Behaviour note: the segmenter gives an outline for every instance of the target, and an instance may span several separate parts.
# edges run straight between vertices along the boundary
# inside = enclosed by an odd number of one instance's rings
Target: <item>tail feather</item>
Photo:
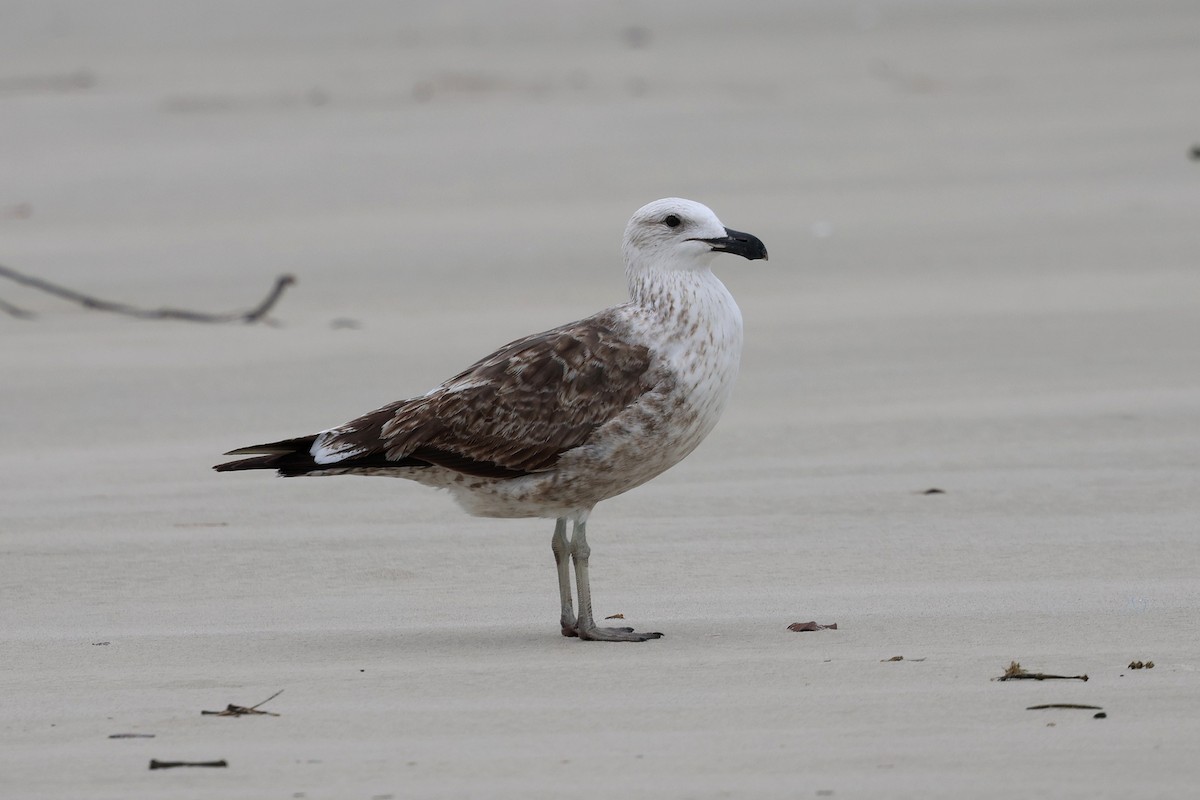
[[[515,478],[530,474],[527,470],[513,469],[490,461],[480,461],[449,451],[420,446],[411,455],[392,460],[382,448],[364,452],[356,452],[348,457],[331,462],[318,463],[313,459],[312,448],[318,434],[308,436],[239,448],[229,451],[224,455],[245,455],[250,457],[222,463],[214,466],[214,470],[221,472],[270,469],[285,477],[299,476],[314,472],[352,473],[356,471],[372,473],[382,470],[395,470],[405,468],[427,468],[437,466],[467,475],[492,478]]]
[[[224,455],[253,455],[253,457],[223,463],[213,466],[214,470],[221,472],[263,469],[276,469],[281,475],[288,476],[300,475],[323,468],[314,461],[310,451],[316,435],[309,436],[240,448],[229,451]]]

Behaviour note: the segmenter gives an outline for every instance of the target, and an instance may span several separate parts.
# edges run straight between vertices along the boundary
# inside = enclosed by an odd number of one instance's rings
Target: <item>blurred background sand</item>
[[[770,2],[739,8],[717,3],[0,2],[0,263],[110,300],[221,311],[252,306],[281,272],[298,276],[267,327],[138,321],[82,309],[0,280],[0,298],[38,316],[0,319],[0,791],[11,797],[957,797],[1181,797],[1200,781],[1200,647],[1193,632],[1200,607],[1200,165],[1187,154],[1200,140],[1200,6],[1192,2]],[[675,471],[598,509],[591,526],[597,609],[668,637],[635,647],[584,644],[559,637],[548,522],[469,519],[441,494],[384,479],[283,481],[209,471],[227,448],[316,430],[433,385],[501,343],[623,300],[620,232],[637,206],[668,194],[694,198],[767,243],[772,261],[717,264],[746,315],[747,348],[735,403],[709,441]],[[1013,658],[1035,671],[1090,675],[1089,682],[990,683]],[[198,710],[258,702],[281,688],[276,718],[214,719]],[[148,759],[229,759],[229,769],[147,771]],[[1107,720],[1086,711],[1026,711],[1053,701],[1104,706]],[[812,618],[840,629],[793,635],[785,626]]]

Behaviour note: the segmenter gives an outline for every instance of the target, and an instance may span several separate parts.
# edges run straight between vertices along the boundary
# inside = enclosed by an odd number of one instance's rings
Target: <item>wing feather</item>
[[[646,347],[629,342],[620,320],[607,313],[514,341],[460,373],[424,396],[394,403],[320,435],[313,449],[330,453],[327,461],[318,455],[317,462],[351,468],[359,461],[379,464],[381,454],[387,462],[413,464],[413,458],[469,474],[511,477],[552,468],[561,454],[586,443],[593,432],[651,389],[651,353]]]

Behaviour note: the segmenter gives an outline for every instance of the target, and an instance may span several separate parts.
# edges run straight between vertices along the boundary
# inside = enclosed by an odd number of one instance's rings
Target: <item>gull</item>
[[[622,245],[630,300],[589,317],[509,343],[423,395],[398,401],[316,434],[233,450],[225,454],[251,457],[215,465],[217,471],[270,469],[282,476],[374,475],[399,477],[448,491],[469,514],[483,517],[556,519],[551,544],[557,571],[563,635],[593,641],[647,641],[663,634],[597,626],[593,618],[586,525],[595,504],[648,482],[690,454],[712,429],[729,401],[739,367],[743,338],[742,314],[730,293],[709,267],[717,254],[735,254],[751,260],[768,258],[765,246],[756,236],[726,228],[708,207],[688,199],[666,198],[645,205],[629,220]],[[573,605],[570,569],[573,563],[579,613]]]

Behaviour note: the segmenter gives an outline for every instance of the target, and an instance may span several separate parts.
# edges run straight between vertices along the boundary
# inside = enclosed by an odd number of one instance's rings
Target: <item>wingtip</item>
[[[237,448],[223,454],[227,456],[254,455],[276,455],[292,453],[302,450],[306,450],[312,441],[312,437],[301,437],[299,438],[259,444]]]

